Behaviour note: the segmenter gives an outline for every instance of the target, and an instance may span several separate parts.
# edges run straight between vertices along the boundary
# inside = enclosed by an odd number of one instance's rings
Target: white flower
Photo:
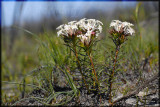
[[[103,32],[102,31],[102,26],[99,26],[98,29],[99,29],[99,33]]]
[[[128,22],[123,22],[122,24],[125,26],[134,26],[134,25]]]
[[[57,33],[58,37],[61,35],[69,36],[68,35],[68,34],[62,30],[59,30]]]
[[[82,35],[80,35],[78,36],[83,44],[88,45],[89,45],[90,41],[91,43],[91,38],[92,34],[96,36],[97,37],[100,35],[98,34],[102,32],[102,26],[100,26],[104,24],[103,23],[97,20],[93,19],[88,19],[88,21],[85,17],[84,19],[81,19],[78,23],[77,21],[77,26],[78,24],[79,28],[84,30],[85,32],[86,30],[86,33]]]
[[[64,27],[64,31],[65,30],[67,31],[71,29],[71,26],[70,25],[66,25],[65,23]]]
[[[83,44],[89,45],[90,41],[90,37],[92,36],[82,35],[78,35],[78,36]]]
[[[82,43],[86,45],[90,45],[88,44],[92,41],[91,40],[92,31],[87,31],[86,34],[83,34],[76,36],[79,37]]]
[[[113,27],[115,31],[120,32],[122,29],[122,33],[123,31],[125,35],[129,35],[127,34],[133,35],[133,33],[135,33],[134,29],[130,27],[133,26],[134,26],[134,25],[128,22],[122,22],[118,20],[113,20],[110,25],[110,27]]]
[[[123,23],[121,21],[117,20],[113,20],[110,25],[110,27],[115,27],[113,26],[121,25]]]
[[[101,24],[102,25],[104,24],[100,21],[98,20],[97,19],[97,23]]]
[[[62,35],[62,30],[60,30],[57,32],[58,36]]]
[[[77,21],[72,21],[67,24],[71,25],[74,25]]]
[[[124,30],[124,34],[128,35],[127,34],[133,35],[133,33],[135,33],[134,29],[133,29],[130,27],[125,27]]]
[[[58,36],[63,35],[64,36],[68,36],[73,34],[77,31],[75,30],[78,30],[78,28],[76,24],[77,21],[72,21],[67,24],[60,25],[60,26],[55,29],[59,30],[57,33]]]
[[[64,25],[63,23],[62,25],[61,25],[55,29],[59,30],[63,29]]]
[[[118,20],[113,20],[110,25],[110,27],[114,27],[115,30],[119,32],[121,27],[122,22]]]
[[[132,24],[127,22],[123,22],[122,24],[124,31],[124,32],[127,36],[127,34],[133,35],[133,33],[135,33],[134,29],[133,29],[130,27],[135,25]]]
[[[101,34],[102,30],[102,26],[100,26],[104,24],[103,23],[99,21],[94,19],[90,19],[86,20],[87,19],[81,19],[79,23],[78,23],[80,28],[84,30],[93,30],[91,31],[98,30]]]
[[[91,36],[95,35],[93,36],[98,37],[99,35],[102,31],[102,27],[103,23],[101,21],[93,19],[88,19],[84,18],[80,20],[78,22],[76,21],[72,21],[67,23],[69,24],[64,24],[59,26],[58,28],[57,26],[58,33],[57,31],[58,36],[63,35],[63,36],[67,36],[67,37],[72,35],[73,34],[78,37],[79,37],[82,43],[88,45],[89,45],[89,44],[91,41]]]
[[[84,18],[79,21],[81,23],[85,23],[86,19],[87,18]]]
[[[87,31],[87,33],[83,36],[86,36],[88,39],[89,42],[92,34],[92,31]]]

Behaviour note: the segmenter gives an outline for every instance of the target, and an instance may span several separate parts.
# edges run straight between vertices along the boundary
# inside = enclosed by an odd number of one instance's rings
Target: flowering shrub
[[[96,86],[98,89],[98,84],[99,84],[98,80],[94,66],[91,55],[92,48],[92,44],[94,43],[95,38],[97,38],[102,31],[102,27],[103,23],[97,20],[93,19],[88,19],[84,18],[79,21],[72,21],[67,24],[59,25],[61,26],[57,27],[58,33],[57,31],[58,36],[61,36],[66,44],[72,49],[75,54],[77,61],[77,65],[81,74],[86,87],[89,91],[89,88],[86,82],[85,77],[83,71],[82,73],[81,62],[79,60],[77,49],[79,47],[83,48],[86,53],[88,56],[90,60],[92,68],[92,73],[95,77],[94,82],[94,87],[95,85],[95,79],[96,81]]]
[[[135,32],[133,28],[130,27],[134,25],[128,22],[122,22],[118,20],[113,20],[110,24],[111,29],[112,27],[111,31],[108,32],[111,34],[111,38],[115,44],[116,45],[116,49],[115,56],[113,63],[114,63],[112,71],[110,72],[109,81],[109,103],[113,104],[112,103],[112,85],[113,81],[112,81],[114,77],[115,68],[116,64],[119,51],[121,46],[127,39],[126,37],[130,35],[132,36]]]
[[[92,75],[94,76],[93,80],[93,88],[95,88],[98,92],[100,89],[100,85],[96,72],[91,55],[92,49],[93,44],[95,40],[99,35],[102,31],[102,27],[103,23],[97,20],[93,19],[88,19],[84,18],[79,21],[72,21],[67,24],[59,25],[61,26],[57,27],[58,33],[57,31],[58,36],[61,36],[66,44],[72,49],[75,54],[77,61],[77,65],[82,76],[83,81],[85,84],[85,85],[89,92],[91,87],[89,87],[86,81],[86,78],[82,70],[81,66],[81,62],[79,58],[79,52],[77,52],[77,48],[79,47],[83,49],[85,49],[84,50],[88,56],[89,57],[92,68]],[[111,38],[115,44],[116,45],[116,49],[115,56],[113,63],[113,68],[109,75],[109,83],[108,87],[109,91],[109,103],[112,104],[112,85],[114,76],[115,68],[117,60],[118,53],[121,46],[127,39],[126,37],[135,33],[134,29],[132,28],[133,24],[126,22],[122,22],[118,20],[114,20],[110,23],[110,27],[113,28],[108,32],[111,34]]]

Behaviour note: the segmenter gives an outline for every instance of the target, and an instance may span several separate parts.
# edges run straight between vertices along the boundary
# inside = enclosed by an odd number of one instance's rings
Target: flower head
[[[102,31],[102,26],[100,26],[104,24],[103,23],[97,20],[93,19],[89,19],[83,18],[85,19],[82,19],[78,22],[77,23],[78,27],[83,30],[81,30],[82,32],[82,34],[78,36],[83,44],[88,46],[90,44],[94,37],[98,37],[99,35]]]
[[[75,34],[78,29],[77,24],[76,26],[76,21],[72,21],[67,24],[60,25],[60,26],[55,29],[60,30],[57,32],[58,36],[64,36],[68,37],[73,35],[74,34]]]
[[[135,32],[133,28],[131,28],[131,26],[135,26],[134,25],[128,22],[122,22],[118,20],[113,20],[110,25],[110,27],[114,28],[110,31],[111,36],[112,34],[112,38],[113,42],[117,45],[116,46],[120,45],[126,41],[127,40],[126,36],[131,35],[133,35]]]
[[[134,25],[128,22],[122,22],[118,20],[113,20],[110,25],[110,27],[113,27],[115,31],[120,33],[124,33],[124,35],[133,35],[133,33],[135,33],[134,29],[130,27],[133,26],[134,26]]]
[[[60,35],[66,37],[64,38],[69,37],[70,37],[74,36],[79,38],[81,42],[85,45],[89,45],[92,40],[92,38],[96,37],[100,36],[99,35],[102,31],[102,26],[100,26],[104,24],[101,21],[93,19],[88,19],[84,18],[80,20],[78,22],[76,21],[72,21],[67,23],[69,24],[65,24],[58,26],[60,27],[57,27],[58,32],[57,33],[59,37]]]

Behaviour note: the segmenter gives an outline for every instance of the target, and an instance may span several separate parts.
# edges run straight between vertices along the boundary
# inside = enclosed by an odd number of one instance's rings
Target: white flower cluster
[[[88,19],[88,20],[84,18],[85,19],[82,19],[78,22],[77,23],[79,28],[80,28],[85,31],[87,32],[84,34],[83,33],[79,35],[76,36],[79,37],[80,37],[81,42],[87,45],[89,44],[91,40],[91,36],[94,35],[97,37],[100,35],[98,34],[102,32],[102,26],[100,26],[104,24],[103,23],[97,20],[93,19]]]
[[[67,23],[69,24],[65,24],[61,25],[55,29],[60,30],[57,32],[58,36],[63,35],[64,36],[68,36],[74,34],[75,34],[75,33],[78,29],[77,24],[76,26],[76,21],[72,21],[72,22]]]
[[[102,26],[100,26],[104,24],[103,23],[97,20],[93,19],[88,19],[84,18],[77,22],[78,21],[72,21],[67,24],[59,25],[61,26],[57,27],[57,30],[60,30],[57,32],[58,36],[62,35],[65,36],[69,36],[73,34],[78,37],[80,38],[81,42],[87,44],[87,45],[89,44],[91,40],[91,36],[94,35],[96,37],[100,36],[99,35],[102,31]]]
[[[134,25],[128,22],[122,22],[118,20],[113,20],[110,25],[110,27],[113,27],[115,31],[120,32],[122,29],[122,33],[123,31],[125,35],[129,35],[127,34],[133,35],[133,33],[135,33],[134,29],[131,28],[131,26],[135,26]]]

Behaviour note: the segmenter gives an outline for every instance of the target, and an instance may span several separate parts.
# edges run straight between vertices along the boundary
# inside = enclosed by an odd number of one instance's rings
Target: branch
[[[137,94],[143,89],[149,85],[149,83],[150,83],[155,80],[158,79],[158,73],[157,73],[150,79],[145,81],[144,84],[143,84],[137,88],[133,91],[126,95],[114,101],[113,102],[113,103],[108,106],[111,106],[115,104],[115,103],[123,100],[124,99],[126,99],[136,94]]]

